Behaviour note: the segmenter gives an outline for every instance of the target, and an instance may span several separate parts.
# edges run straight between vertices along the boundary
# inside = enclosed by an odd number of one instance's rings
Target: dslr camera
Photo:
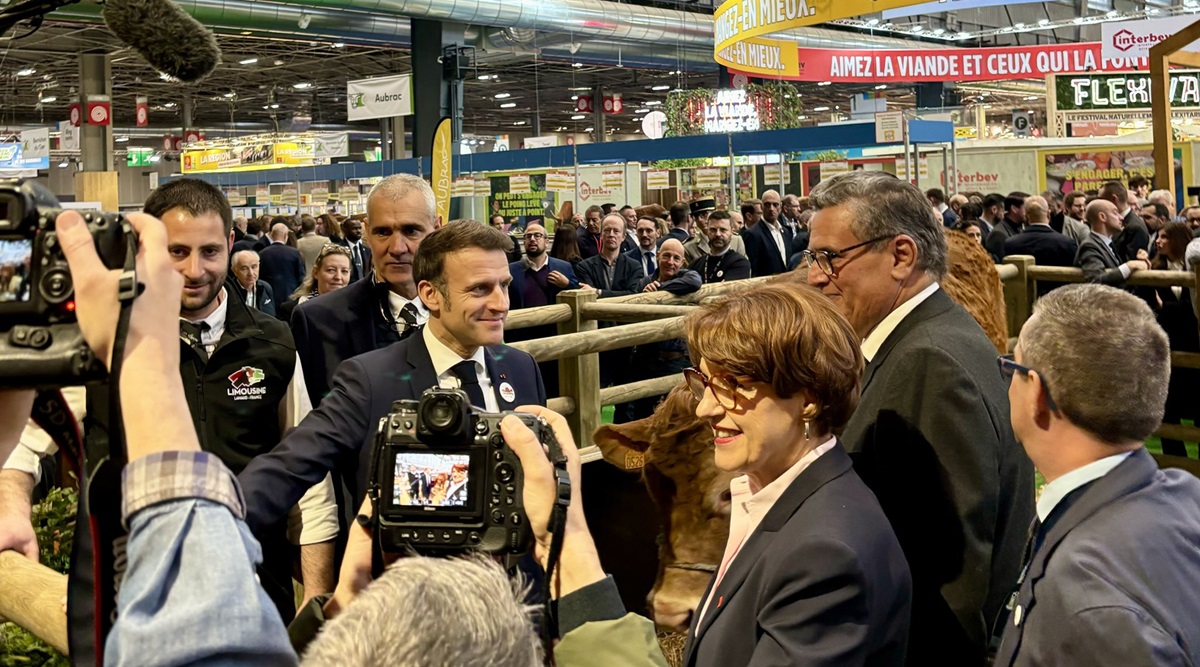
[[[55,231],[55,221],[62,211],[56,198],[49,190],[32,181],[0,180],[0,387],[19,388],[54,388],[85,383],[107,377],[103,361],[95,356],[84,340],[76,321],[73,283],[65,257]],[[92,234],[100,258],[111,270],[124,267],[130,246],[136,250],[136,238],[121,214],[80,211]]]
[[[505,444],[499,424],[508,414],[514,414],[533,430],[540,442],[548,447],[552,461],[563,456],[550,426],[539,417],[520,413],[487,413],[471,405],[468,396],[459,389],[429,388],[418,401],[404,400],[393,402],[391,412],[381,420],[372,458],[368,493],[375,510],[373,516],[375,553],[405,553],[411,550],[423,555],[442,556],[478,549],[504,559],[509,568],[533,546],[533,534],[523,506],[523,472],[517,456]]]

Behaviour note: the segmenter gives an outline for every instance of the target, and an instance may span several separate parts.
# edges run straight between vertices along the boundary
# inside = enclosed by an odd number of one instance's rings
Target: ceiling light
[[[880,23],[879,19],[873,18],[867,21],[867,25],[872,26],[876,26]]]
[[[1073,18],[1073,22],[1076,24],[1081,24],[1085,22],[1086,22],[1087,18],[1082,16],[1081,16]]]
[[[801,115],[797,117],[797,120],[806,120],[807,118],[807,116],[805,115]]]
[[[1038,25],[1041,26],[1045,26],[1050,24],[1051,23],[1050,19],[1046,18],[1044,18],[1039,20]]]
[[[175,80],[174,78],[167,74],[163,72],[160,72],[159,77],[161,80],[170,82]]]
[[[18,71],[16,76],[28,76],[32,75],[36,73],[36,69],[32,68],[26,68]]]
[[[524,126],[526,123],[526,121],[516,121],[518,122],[514,122],[514,126]]]
[[[594,129],[594,127],[589,127],[585,128],[584,132],[592,132]]]
[[[168,102],[163,105],[166,108],[174,108],[177,104],[173,102]]]
[[[69,166],[69,161],[65,159],[57,165],[60,168],[65,168]]]
[[[663,103],[660,101],[657,100],[653,101],[649,101],[644,104],[648,107],[651,106],[659,106]]]
[[[911,32],[915,33],[919,33],[923,31],[924,30],[923,26],[919,25],[915,25],[910,28]]]
[[[500,105],[500,108],[514,108],[517,106],[515,102],[507,102],[509,103],[504,103]]]
[[[558,126],[555,131],[560,132],[564,131],[567,129],[566,126]]]
[[[162,157],[160,153],[154,153],[148,160],[152,163],[156,163],[160,161]]]
[[[959,32],[956,36],[956,38],[961,40],[970,38],[970,33],[964,32]]]
[[[944,28],[938,28],[933,31],[933,35],[938,36],[942,35],[946,32]]]
[[[818,86],[828,86],[832,84],[832,83],[833,82],[829,81],[818,82]]]
[[[1026,101],[1030,101],[1037,100],[1039,96],[1033,95],[1024,97],[1025,102]]]
[[[269,105],[271,109],[277,109],[281,106],[277,103],[274,103]]]
[[[568,91],[575,92],[585,92],[591,90],[589,87],[572,87],[567,89]]]
[[[301,90],[312,88],[313,84],[306,82],[298,82],[300,83],[293,84],[293,88]]]
[[[41,103],[44,104],[52,103],[57,101],[57,98],[53,96],[49,96],[41,99]]]
[[[499,93],[494,96],[495,99],[505,99],[511,97],[511,93]]]
[[[114,139],[114,141],[120,143],[129,141],[129,136],[119,136]]]
[[[658,85],[651,87],[651,91],[663,91],[672,89],[670,85]]]
[[[345,43],[339,42],[337,42],[332,44],[332,48],[339,49],[343,48],[345,47]]]
[[[1015,23],[1012,27],[1016,30],[1022,30],[1026,28],[1026,24],[1022,22],[1017,22],[1019,23]]]
[[[820,107],[816,107],[812,110],[815,112],[822,112],[829,111],[829,107],[827,106],[818,106]]]
[[[875,90],[883,90],[887,88],[887,84],[879,84],[874,87]]]
[[[579,95],[574,95],[569,98],[573,101],[579,100],[578,99]]]
[[[1119,16],[1120,12],[1114,9],[1115,10],[1111,10],[1105,15],[1109,18],[1115,18]]]
[[[239,64],[244,65],[249,65],[254,64],[258,62],[258,57],[251,57],[239,61]]]
[[[223,95],[224,98],[232,98],[236,97],[236,93],[232,91],[224,94]]]
[[[276,66],[281,66],[285,64],[284,60],[279,59],[277,59],[272,62]]]
[[[571,115],[571,120],[575,120],[575,121],[587,119],[587,115],[583,114],[577,114],[572,116]]]
[[[575,62],[577,63],[573,63],[572,66],[574,68],[582,68],[584,65],[581,63]]]
[[[650,110],[647,108],[640,108],[634,111],[635,114],[639,114],[648,113]]]

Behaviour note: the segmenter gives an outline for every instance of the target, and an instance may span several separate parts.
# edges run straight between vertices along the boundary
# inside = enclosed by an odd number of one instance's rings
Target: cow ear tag
[[[634,470],[643,468],[645,461],[645,454],[642,452],[628,451],[625,453],[624,468],[627,470]]]

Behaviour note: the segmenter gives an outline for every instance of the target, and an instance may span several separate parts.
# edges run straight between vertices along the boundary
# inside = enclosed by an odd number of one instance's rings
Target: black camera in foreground
[[[76,323],[74,287],[68,266],[55,232],[55,222],[61,211],[54,195],[39,184],[27,181],[0,180],[0,388],[55,388],[102,379],[107,375],[103,361],[97,358],[86,344]],[[124,267],[131,238],[136,249],[136,238],[120,214],[80,211],[92,234],[100,258],[109,268],[118,269]]]
[[[506,447],[499,424],[509,414],[514,414],[529,426],[554,457],[562,455],[550,425],[537,416],[518,413],[486,413],[470,405],[467,395],[459,389],[428,388],[418,401],[394,401],[391,412],[381,420],[371,464],[369,495],[374,507],[374,540],[382,553],[403,553],[413,550],[422,555],[443,556],[474,549],[504,557],[510,567],[533,546],[533,535],[523,507],[523,472],[516,454]]]

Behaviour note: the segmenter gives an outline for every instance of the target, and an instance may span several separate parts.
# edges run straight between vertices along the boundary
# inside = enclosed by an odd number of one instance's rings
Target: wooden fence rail
[[[46,566],[31,562],[16,552],[9,551],[0,553],[0,616],[25,629],[63,654],[68,653],[67,622],[64,608],[67,592],[67,577],[52,570]],[[19,659],[24,656],[11,656]]]

